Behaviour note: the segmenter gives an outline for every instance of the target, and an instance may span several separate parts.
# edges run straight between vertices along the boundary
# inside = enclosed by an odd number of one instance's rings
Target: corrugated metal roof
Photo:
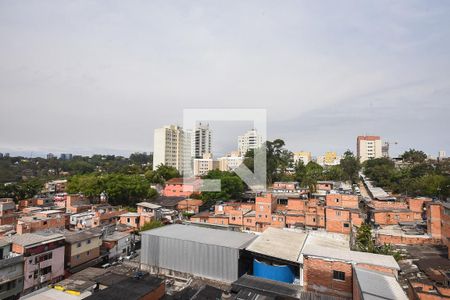
[[[136,204],[137,206],[141,206],[153,209],[157,209],[162,207],[161,206],[153,203],[147,202],[141,202]]]
[[[256,235],[244,233],[220,230],[201,227],[188,225],[174,224],[142,232],[141,235],[150,235],[194,242],[211,245],[215,245],[230,248],[241,249],[245,248],[252,240],[256,238]]]
[[[355,271],[357,279],[362,295],[362,299],[387,299],[404,300],[408,299],[400,285],[394,276],[379,272],[365,269],[355,266]]]
[[[248,246],[246,250],[257,253],[293,262],[297,262],[302,248],[307,236],[307,233],[290,231],[281,229],[269,227]]]
[[[26,247],[28,246],[42,244],[58,240],[64,239],[64,236],[62,234],[58,234],[45,232],[41,232],[37,233],[28,233],[20,235],[13,235],[11,238],[13,243],[16,244]]]
[[[393,257],[389,255],[384,255],[355,251],[350,250],[349,244],[345,245],[342,241],[333,241],[333,239],[318,236],[308,235],[308,237],[303,248],[302,253],[303,256],[311,256],[320,257],[326,259],[330,259],[346,261],[356,263],[361,263],[385,267],[400,270],[400,267]],[[302,262],[304,258],[300,257],[299,261]]]

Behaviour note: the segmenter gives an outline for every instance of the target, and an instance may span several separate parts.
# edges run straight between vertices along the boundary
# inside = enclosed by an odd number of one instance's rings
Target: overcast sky
[[[398,152],[411,147],[421,149],[435,156],[440,149],[450,151],[450,1],[444,1],[183,1],[28,1],[0,0],[0,152],[25,153],[67,152],[80,153],[125,153],[137,151],[153,151],[153,129],[169,123],[182,124],[183,108],[267,108],[269,139],[283,138],[291,150],[309,150],[318,155],[327,150],[342,152],[349,148],[354,150],[357,134],[376,134],[391,142],[398,142],[392,152]],[[215,138],[219,153],[236,149],[236,131],[218,129]]]

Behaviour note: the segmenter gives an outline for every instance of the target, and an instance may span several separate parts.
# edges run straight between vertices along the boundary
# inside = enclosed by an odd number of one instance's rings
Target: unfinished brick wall
[[[399,212],[391,211],[375,211],[377,212],[373,212],[374,220],[375,224],[380,225],[396,225],[400,222],[410,222],[414,220],[414,213],[410,211],[403,211]]]
[[[305,211],[307,200],[303,199],[290,198],[289,197],[287,206],[288,210],[299,211]]]
[[[376,242],[381,245],[384,244],[395,244],[416,245],[438,245],[442,243],[443,242],[439,239],[424,237],[419,237],[399,236],[383,234],[378,234],[376,237]]]
[[[353,278],[352,269],[352,265],[349,263],[337,261],[329,261],[318,258],[310,257],[304,257],[304,285],[307,290],[348,298],[352,298],[352,292],[353,288],[352,284]],[[341,280],[333,279],[333,271],[345,272],[345,280]]]
[[[229,212],[229,224],[237,225],[242,226],[244,221],[244,217],[243,216],[244,212],[241,210],[233,210]]]
[[[351,230],[351,226],[350,221],[351,215],[350,211],[337,208],[333,208],[327,207],[326,210],[326,230],[329,232],[333,232],[340,233],[349,234]]]
[[[427,202],[428,203],[432,201],[432,199],[430,198],[408,198],[407,201],[409,209],[414,212],[422,213],[424,212],[424,208]]]
[[[408,209],[408,205],[406,202],[398,201],[383,201],[372,200],[369,204],[372,208],[381,209],[381,208],[390,209]]]
[[[271,223],[272,217],[272,213],[275,209],[276,205],[276,199],[270,194],[268,194],[264,197],[256,197],[255,202],[256,222],[261,223]]]
[[[255,231],[256,229],[256,220],[254,216],[244,216],[243,227],[244,230],[250,230]]]
[[[390,268],[379,266],[368,264],[360,263],[356,266],[370,270],[381,272],[388,274],[397,275],[397,270]]]
[[[288,227],[292,226],[296,224],[305,224],[305,217],[304,213],[302,214],[301,214],[298,212],[291,212],[293,213],[288,212],[288,213],[286,216],[286,224]]]
[[[448,250],[448,258],[450,258],[450,209],[443,206],[442,207],[442,214],[441,218],[442,224],[442,237],[443,243],[447,246]]]
[[[441,215],[443,211],[442,206],[440,203],[431,203],[427,205],[427,232],[434,238],[442,238],[442,230]]]
[[[364,219],[363,218],[359,212],[352,212],[351,215],[351,224],[355,226],[361,226],[362,223],[364,223]]]
[[[280,214],[272,214],[271,228],[272,227],[281,228],[285,228],[286,226],[286,218],[284,215]]]
[[[358,196],[354,195],[336,194],[330,194],[326,196],[326,205],[329,206],[339,207],[346,208],[353,208],[357,209],[359,207],[359,203]]]

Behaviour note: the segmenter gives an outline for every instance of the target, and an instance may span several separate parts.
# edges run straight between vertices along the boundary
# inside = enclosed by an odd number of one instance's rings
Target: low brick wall
[[[440,239],[437,239],[429,237],[406,236],[389,235],[385,234],[377,234],[376,238],[376,242],[379,244],[394,244],[417,245],[438,245],[442,243]]]

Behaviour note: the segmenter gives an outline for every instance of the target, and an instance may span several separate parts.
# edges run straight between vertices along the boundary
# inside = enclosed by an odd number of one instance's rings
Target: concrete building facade
[[[11,237],[12,241],[12,248],[13,252],[24,255],[24,293],[27,293],[33,290],[62,279],[64,275],[64,236],[60,234],[48,233],[41,232],[39,233],[29,233],[21,235],[15,235]]]
[[[191,170],[192,154],[191,155],[192,148],[191,133],[183,129],[182,127],[174,125],[169,125],[154,130],[154,141],[153,164],[153,169],[156,170],[161,165],[171,166],[177,169],[178,171],[183,172]]]
[[[358,136],[357,139],[357,157],[359,158],[360,162],[363,162],[369,159],[380,158],[383,156],[382,153],[382,144],[380,136]]]
[[[209,129],[209,124],[200,123],[196,125],[196,126],[194,131],[192,135],[192,149],[193,157],[197,159],[203,158],[204,154],[212,152],[212,132],[210,128]]]
[[[17,254],[12,251],[12,244],[4,238],[0,240],[0,299],[6,299],[11,300],[18,299],[23,289],[24,280],[23,271],[24,260],[23,255]]]
[[[85,263],[95,259],[99,257],[100,253],[100,246],[102,245],[101,232],[99,231],[94,231],[84,230],[82,231],[78,231],[72,232],[68,231],[65,235],[65,264],[69,270],[79,266]]]
[[[238,137],[238,149],[241,156],[245,156],[245,155],[249,149],[250,150],[258,148],[263,144],[262,136],[258,134],[257,129],[253,129],[248,131],[243,135]]]

